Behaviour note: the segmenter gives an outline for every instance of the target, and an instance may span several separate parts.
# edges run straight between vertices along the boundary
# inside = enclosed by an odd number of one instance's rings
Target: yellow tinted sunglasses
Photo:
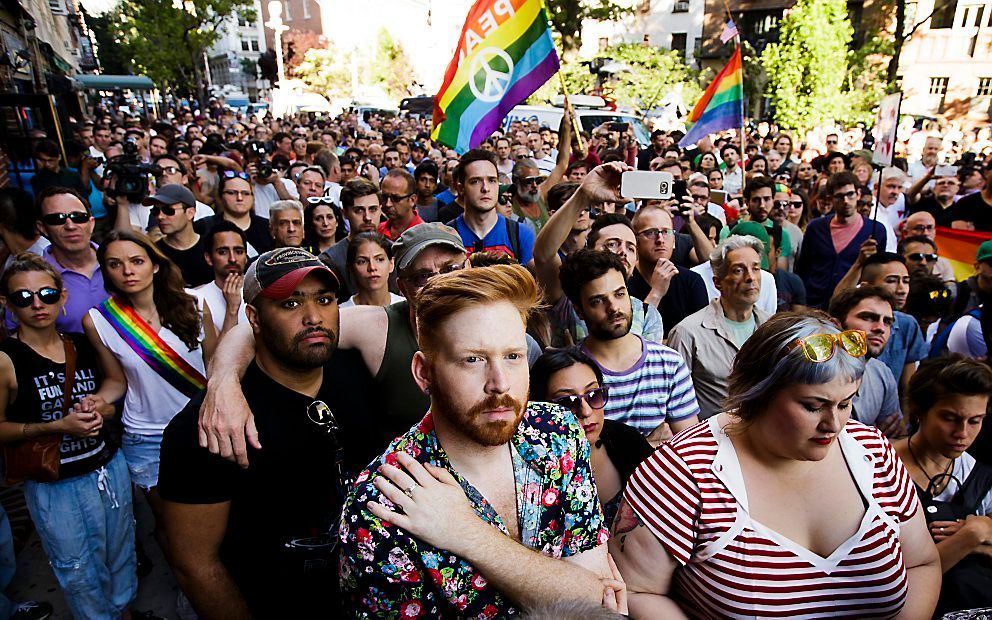
[[[867,351],[867,340],[866,333],[861,330],[847,330],[836,334],[815,334],[796,340],[788,345],[784,350],[783,357],[798,347],[802,348],[806,358],[813,363],[826,362],[832,358],[838,346],[852,357],[863,357]]]

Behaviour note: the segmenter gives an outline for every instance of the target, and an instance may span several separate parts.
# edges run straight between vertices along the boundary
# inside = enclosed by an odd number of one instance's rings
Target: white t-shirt
[[[51,245],[50,241],[45,236],[39,236],[37,240],[29,247],[23,251],[31,253],[42,256],[45,249]],[[5,262],[2,269],[0,269],[0,273],[4,272],[12,264],[17,255],[11,254]]]
[[[227,307],[227,303],[222,290],[214,280],[208,283],[195,288],[190,291],[200,302],[201,312],[204,305],[209,307],[212,319],[218,333],[222,330]],[[246,313],[245,309],[246,305],[242,298],[238,314],[238,324],[247,323]]]
[[[401,301],[405,301],[406,298],[397,294],[390,292],[390,305]],[[355,306],[354,299],[354,295],[348,300],[338,305],[340,308],[351,307]]]
[[[253,184],[254,194],[254,204],[255,214],[261,217],[269,218],[270,206],[275,202],[281,199],[278,194],[273,184],[262,185],[257,183]],[[290,196],[298,197],[298,193],[295,184],[287,178],[280,179]]]
[[[762,310],[770,315],[775,314],[778,308],[777,289],[773,274],[762,269],[762,273],[759,297],[755,305]],[[710,262],[706,261],[690,269],[700,275],[705,283],[709,299],[711,301],[720,297],[720,293],[713,281],[713,270]]]
[[[952,474],[954,478],[940,494],[934,497],[935,500],[948,502],[952,499],[959,488],[959,482],[963,484],[971,473],[975,466],[976,460],[971,454],[966,452],[954,460]],[[983,498],[976,513],[981,516],[987,516],[992,515],[992,490]]]
[[[980,321],[967,314],[955,321],[948,336],[947,347],[949,352],[960,354],[973,359],[985,359],[988,354]]]
[[[161,435],[171,419],[187,405],[190,399],[171,385],[138,356],[96,308],[92,308],[88,313],[102,342],[119,361],[124,371],[128,387],[125,395],[122,421],[126,432],[142,435]],[[178,353],[192,367],[205,375],[202,346],[190,351],[177,335],[164,326],[158,333],[162,340]]]

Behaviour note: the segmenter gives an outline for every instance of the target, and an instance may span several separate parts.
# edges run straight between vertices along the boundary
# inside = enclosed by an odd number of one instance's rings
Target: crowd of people
[[[992,390],[988,351],[992,335],[992,240],[978,248],[971,276],[958,277],[936,244],[938,226],[992,233],[992,146],[969,149],[937,133],[915,135],[892,166],[876,166],[859,132],[825,132],[819,145],[777,131],[713,136],[682,150],[680,132],[656,130],[644,146],[609,122],[577,135],[568,108],[558,129],[515,120],[474,149],[461,154],[431,141],[426,118],[378,116],[249,118],[214,105],[202,115],[180,108],[155,123],[103,107],[68,130],[64,146],[39,133],[33,139],[34,167],[15,164],[0,197],[5,338],[0,343],[0,440],[9,466],[14,449],[57,443],[56,472],[26,474],[23,488],[30,516],[74,618],[128,618],[149,559],[135,540],[134,492],[151,506],[155,537],[180,585],[184,614],[207,619],[313,615],[386,618],[811,617],[928,617],[992,606],[992,445],[983,424]],[[671,199],[621,196],[621,177],[635,169],[670,173],[676,182]],[[0,599],[0,617],[45,618],[51,607]],[[12,551],[6,516],[0,522],[0,569]]]

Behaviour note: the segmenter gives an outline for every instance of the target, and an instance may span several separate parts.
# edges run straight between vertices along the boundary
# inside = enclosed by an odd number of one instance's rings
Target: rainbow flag
[[[478,0],[471,8],[465,22],[453,57],[446,70],[441,87],[434,99],[432,139],[447,145],[462,153],[477,146],[497,129],[508,112],[540,87],[559,70],[559,61],[550,31],[547,13],[542,0]]]
[[[939,256],[948,260],[953,270],[956,281],[962,281],[975,274],[974,264],[979,246],[985,241],[992,239],[992,233],[937,227],[935,239],[938,247]]]
[[[730,129],[739,128],[743,126],[743,77],[741,53],[738,46],[728,63],[715,78],[694,107],[687,120],[693,125],[679,143],[682,148],[694,146],[707,135]]]

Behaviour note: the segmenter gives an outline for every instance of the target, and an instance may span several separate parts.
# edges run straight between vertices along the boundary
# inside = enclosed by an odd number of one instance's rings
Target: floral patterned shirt
[[[421,462],[447,468],[461,485],[481,519],[509,535],[500,517],[483,495],[453,469],[434,432],[431,412],[416,426],[394,441],[381,458],[360,475],[344,509],[340,530],[342,547],[340,576],[343,601],[350,616],[384,618],[497,618],[518,613],[509,600],[492,586],[469,562],[415,538],[388,522],[381,521],[366,509],[367,502],[374,500],[389,504],[372,484],[383,461],[396,465],[395,453],[401,449]],[[521,543],[545,555],[557,558],[570,557],[604,544],[608,536],[592,475],[589,445],[573,413],[550,403],[531,403],[511,441]]]

